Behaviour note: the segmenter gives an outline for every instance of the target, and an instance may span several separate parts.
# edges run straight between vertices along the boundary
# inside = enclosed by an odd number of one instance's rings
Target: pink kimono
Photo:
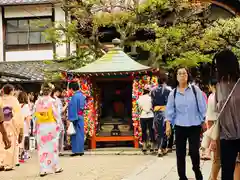
[[[40,167],[40,173],[54,173],[59,167],[58,146],[59,140],[58,142],[60,129],[59,125],[60,115],[56,104],[54,99],[48,96],[43,96],[45,97],[39,97],[39,98],[36,102],[35,106],[36,126],[37,141],[38,147],[38,151]],[[50,112],[51,117],[50,118],[41,120],[37,115],[38,112],[43,112],[44,108],[52,110]],[[43,114],[41,113],[38,115]]]
[[[9,95],[4,95],[0,100],[0,104],[2,104],[3,111],[4,117],[4,126],[8,135],[9,139],[11,142],[11,148],[7,149],[6,151],[4,148],[4,144],[0,133],[0,166],[2,166],[6,169],[13,169],[15,166],[17,160],[18,152],[17,148],[18,148],[17,144],[18,138],[19,132],[20,134],[20,129],[22,129],[24,124],[24,120],[21,114],[21,107],[16,97]]]

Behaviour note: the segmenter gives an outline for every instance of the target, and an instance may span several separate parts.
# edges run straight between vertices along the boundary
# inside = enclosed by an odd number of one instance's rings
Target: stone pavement
[[[121,180],[145,180],[149,179],[154,180],[178,180],[177,170],[176,165],[176,157],[175,152],[174,152],[162,158],[156,158],[147,162],[147,163],[138,168],[134,170],[135,171]],[[209,178],[211,167],[211,161],[202,161],[201,164],[201,169],[203,174],[204,180],[208,180]],[[187,157],[187,177],[191,180],[195,179],[194,174],[191,168],[191,162],[190,157]]]
[[[154,180],[177,180],[177,178],[175,154],[173,153],[163,158],[157,158],[156,156],[148,155],[142,155],[140,151],[119,150],[111,151],[104,151],[96,151],[88,152],[82,157],[73,157],[65,156],[60,158],[61,165],[64,169],[64,173],[53,175],[55,174],[40,178],[38,175],[38,167],[37,158],[36,154],[27,162],[16,168],[16,170],[9,172],[0,172],[0,180],[69,180],[145,180],[149,179]],[[210,169],[210,162],[202,163],[203,174],[205,175],[204,180],[208,180],[209,173]],[[187,161],[188,172],[189,178],[193,178],[194,176],[191,170],[190,161],[188,157]]]

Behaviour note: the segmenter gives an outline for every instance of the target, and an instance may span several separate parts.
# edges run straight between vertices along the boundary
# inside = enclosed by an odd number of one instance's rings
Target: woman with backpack
[[[176,145],[177,165],[179,180],[187,180],[186,171],[186,150],[187,140],[189,143],[189,154],[192,161],[192,168],[195,174],[196,180],[204,180],[200,168],[200,156],[199,152],[200,144],[200,136],[202,128],[202,124],[204,123],[206,111],[206,102],[200,88],[194,85],[189,84],[190,79],[190,75],[186,67],[181,67],[176,69],[176,87],[169,95],[167,104],[166,109],[166,135],[169,136],[171,135],[171,124],[174,124],[175,132]]]
[[[47,85],[44,84],[42,88],[42,96],[40,96],[37,100],[35,104],[35,112],[34,114],[36,118],[36,131],[37,137],[38,151],[40,167],[40,176],[45,176],[50,173],[60,173],[64,170],[63,169],[59,167],[59,156],[58,149],[60,128],[59,123],[61,119],[60,120],[60,115],[56,102],[51,96],[52,89],[46,84]]]

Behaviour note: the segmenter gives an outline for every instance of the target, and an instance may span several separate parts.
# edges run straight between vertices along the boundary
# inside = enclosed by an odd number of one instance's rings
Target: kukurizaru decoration
[[[137,149],[141,138],[141,129],[139,121],[140,112],[137,101],[143,90],[144,84],[149,84],[153,86],[157,86],[157,76],[158,70],[141,64],[135,61],[125,54],[119,46],[120,41],[114,38],[113,42],[116,46],[107,52],[104,56],[92,63],[78,69],[62,72],[63,79],[65,79],[69,84],[73,82],[79,82],[80,89],[87,98],[87,100],[84,114],[85,128],[85,133],[91,142],[90,145],[92,149],[96,148],[96,142],[103,142],[132,141]],[[71,96],[71,90],[69,90],[69,96]]]

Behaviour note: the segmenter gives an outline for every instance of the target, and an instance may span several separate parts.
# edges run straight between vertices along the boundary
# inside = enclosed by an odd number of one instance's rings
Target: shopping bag
[[[69,135],[73,135],[76,134],[76,131],[72,122],[71,121],[67,130],[67,134]]]
[[[205,149],[209,148],[211,142],[211,138],[210,138],[212,131],[212,129],[209,129],[203,133],[203,138],[201,144],[201,148]]]
[[[34,151],[35,150],[37,146],[36,145],[36,141],[35,137],[31,136],[30,135],[29,142],[29,149],[30,151]]]
[[[27,150],[31,150],[29,149],[30,147],[30,140],[29,136],[26,136],[24,139],[24,149]]]

